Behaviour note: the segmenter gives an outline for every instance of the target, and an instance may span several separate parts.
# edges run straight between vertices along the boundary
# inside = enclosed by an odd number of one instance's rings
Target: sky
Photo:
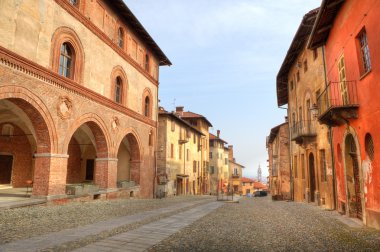
[[[176,106],[184,106],[184,110],[204,115],[213,125],[209,132],[216,134],[217,129],[221,130],[220,137],[234,147],[234,155],[237,162],[245,166],[243,176],[257,179],[257,168],[261,166],[263,179],[268,175],[267,161],[266,138],[272,128],[284,122],[287,110],[277,108],[276,87],[276,77],[292,40],[304,15],[309,11],[320,6],[321,0],[124,0],[127,5],[173,64],[169,67],[165,66],[160,68],[159,93],[160,105],[169,111],[174,111]]]

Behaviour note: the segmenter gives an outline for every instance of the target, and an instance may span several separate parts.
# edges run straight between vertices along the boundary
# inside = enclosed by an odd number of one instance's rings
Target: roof
[[[319,8],[318,8],[311,11],[304,16],[298,29],[289,48],[285,58],[279,71],[277,75],[276,81],[277,89],[277,100],[278,106],[282,106],[288,103],[288,75],[291,68],[294,64],[298,56],[305,46],[305,45],[310,34],[317,15]]]
[[[209,140],[214,140],[219,141],[223,143],[227,144],[227,142],[211,133],[209,133]]]
[[[136,33],[145,43],[152,51],[153,54],[158,58],[160,67],[161,66],[168,65],[173,65],[170,61],[153,39],[134,15],[124,2],[123,0],[115,0],[111,1],[107,1],[109,5],[115,8],[117,12],[118,13],[122,15],[126,22]]]
[[[267,189],[267,186],[263,184],[260,182],[254,182],[254,188],[261,189]]]
[[[212,125],[208,120],[207,118],[202,115],[198,114],[188,111],[187,112],[183,112],[181,116],[181,118],[185,118],[188,119],[193,118],[202,119],[210,126],[208,127],[212,127]]]
[[[241,182],[249,183],[253,183],[256,182],[252,179],[244,177],[242,177],[241,180]]]
[[[339,10],[345,1],[343,0],[323,0],[317,17],[308,42],[308,48],[313,49],[325,44],[327,40],[334,21],[337,14]]]
[[[159,116],[168,116],[183,124],[188,127],[200,134],[204,136],[204,134],[196,128],[191,125],[191,124],[177,116],[174,112],[168,112],[163,109],[160,108],[159,113],[158,111]]]
[[[287,124],[287,122],[286,122],[284,123],[283,123],[271,129],[270,135],[268,137],[268,143],[273,143],[273,142],[277,135],[281,127],[282,126]]]
[[[244,166],[240,164],[233,160],[229,160],[229,162],[239,166],[242,168],[246,168]]]

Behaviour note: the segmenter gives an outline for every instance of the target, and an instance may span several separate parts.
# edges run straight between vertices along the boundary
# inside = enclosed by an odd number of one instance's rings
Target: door
[[[310,200],[311,202],[315,202],[315,194],[316,186],[315,173],[314,160],[314,156],[312,152],[309,156],[309,170],[310,188]]]
[[[11,179],[13,160],[13,156],[9,155],[0,155],[0,184],[9,184],[11,183]]]
[[[94,159],[88,159],[86,162],[86,178],[84,179],[92,181],[94,176]]]
[[[349,103],[348,91],[347,89],[346,76],[345,69],[344,56],[342,55],[338,63],[339,76],[340,84],[340,88],[342,99],[342,105],[345,105]],[[337,103],[336,105],[338,105]]]

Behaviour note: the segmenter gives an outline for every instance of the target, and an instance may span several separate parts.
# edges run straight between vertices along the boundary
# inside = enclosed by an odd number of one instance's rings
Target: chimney
[[[184,115],[183,114],[184,107],[182,106],[177,106],[176,109],[176,115],[180,116]]]
[[[229,145],[228,148],[229,156],[229,160],[234,160],[233,155],[233,145]]]
[[[217,130],[217,138],[221,137],[220,136],[220,130]]]

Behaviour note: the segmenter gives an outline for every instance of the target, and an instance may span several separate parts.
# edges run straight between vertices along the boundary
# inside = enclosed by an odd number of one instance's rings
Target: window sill
[[[362,80],[372,72],[372,69],[369,70],[360,76],[359,80]]]

